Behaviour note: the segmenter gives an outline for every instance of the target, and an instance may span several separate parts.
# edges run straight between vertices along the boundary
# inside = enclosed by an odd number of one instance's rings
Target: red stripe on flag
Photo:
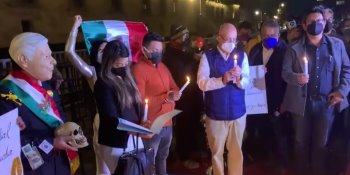
[[[142,23],[138,22],[125,22],[129,32],[129,42],[132,56],[132,60],[134,63],[138,62],[138,61],[142,55],[142,41],[144,36],[148,31],[147,27]]]

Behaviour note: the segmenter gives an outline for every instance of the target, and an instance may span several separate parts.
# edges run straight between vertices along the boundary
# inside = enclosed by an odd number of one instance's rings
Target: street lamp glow
[[[256,16],[260,14],[260,11],[258,10],[256,10],[255,13]]]
[[[281,3],[280,6],[283,7],[286,5],[283,3]]]
[[[279,18],[277,17],[279,16],[275,15],[272,17],[277,20]]]

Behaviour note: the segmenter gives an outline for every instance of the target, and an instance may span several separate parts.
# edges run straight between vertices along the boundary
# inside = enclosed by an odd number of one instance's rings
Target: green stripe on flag
[[[36,116],[51,127],[57,128],[61,124],[59,120],[58,120],[53,116],[48,114],[47,112],[40,109],[40,105],[27,93],[14,83],[12,81],[8,80],[2,80],[0,83],[0,84],[5,86],[6,87],[22,101]]]
[[[88,53],[91,54],[91,48],[93,43],[97,41],[103,41],[106,39],[107,31],[106,29],[103,21],[89,21],[87,22],[83,22],[81,25],[82,30]]]

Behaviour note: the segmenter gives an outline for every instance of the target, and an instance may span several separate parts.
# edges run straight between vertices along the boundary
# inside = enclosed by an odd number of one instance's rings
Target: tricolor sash
[[[63,123],[63,122],[57,109],[54,101],[46,91],[45,89],[38,85],[41,88],[40,91],[34,87],[25,80],[24,79],[16,78],[10,73],[6,78],[1,81],[0,84],[6,87],[21,100],[22,103],[26,106],[40,119],[51,127],[56,128]]]
[[[22,103],[31,111],[42,121],[48,125],[53,128],[57,128],[64,123],[62,120],[53,98],[52,97],[53,93],[49,94],[47,90],[42,87],[36,82],[20,71],[13,71],[0,82],[0,84],[8,88],[11,94],[15,95],[18,100]],[[77,152],[68,150],[66,150],[70,162],[71,170],[71,174],[74,174],[79,166],[79,158]]]

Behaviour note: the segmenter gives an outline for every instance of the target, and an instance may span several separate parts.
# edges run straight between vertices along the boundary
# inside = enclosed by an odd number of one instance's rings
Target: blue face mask
[[[276,38],[272,37],[268,37],[264,39],[263,40],[263,46],[267,49],[271,49],[275,47],[277,45],[278,41]]]

